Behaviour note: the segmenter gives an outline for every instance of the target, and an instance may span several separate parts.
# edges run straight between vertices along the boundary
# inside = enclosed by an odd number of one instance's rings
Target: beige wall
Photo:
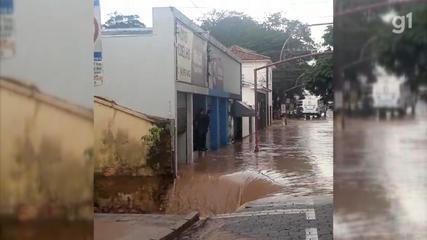
[[[91,154],[93,143],[93,120],[91,111],[39,92],[30,86],[8,79],[0,79],[0,214],[15,214],[19,206],[27,206],[27,211],[21,214],[32,215],[45,205],[53,205],[61,209],[72,209],[73,213],[90,219],[92,212],[91,200],[92,196],[92,179],[93,171]],[[69,216],[70,212],[58,210],[56,214]]]
[[[111,101],[96,97],[94,102],[95,152],[95,172],[107,175],[114,175],[122,168],[126,168],[131,171],[135,170],[137,175],[151,175],[150,170],[146,168],[147,160],[147,153],[148,149],[142,137],[149,135],[150,128],[154,126],[153,121],[142,114],[119,105]]]

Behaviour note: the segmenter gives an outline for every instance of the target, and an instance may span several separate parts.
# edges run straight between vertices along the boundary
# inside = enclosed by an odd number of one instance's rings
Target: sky
[[[221,10],[229,10],[242,12],[252,17],[256,20],[261,21],[270,13],[283,12],[285,17],[289,19],[298,20],[304,23],[310,24],[321,23],[331,23],[333,20],[333,0],[260,0],[256,1],[252,0],[100,0],[102,20],[104,23],[108,18],[108,14],[112,13],[116,11],[122,14],[136,14],[140,16],[140,20],[149,27],[152,26],[152,7],[166,7],[171,6],[175,7],[192,20],[197,23],[197,19],[214,9]],[[313,39],[319,43],[322,41],[322,36],[326,26],[311,27]]]

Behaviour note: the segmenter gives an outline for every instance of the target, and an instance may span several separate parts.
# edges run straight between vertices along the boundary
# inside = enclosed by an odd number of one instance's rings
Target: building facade
[[[233,121],[230,115],[231,103],[241,99],[241,62],[229,50],[173,7],[153,8],[153,27],[144,29],[122,29],[106,30],[102,32],[104,82],[95,88],[95,95],[114,100],[127,107],[136,111],[153,116],[169,119],[174,122],[174,140],[176,162],[175,169],[179,163],[192,163],[194,156],[194,134],[193,123],[197,112],[201,109],[210,111],[210,124],[208,136],[208,148],[215,151],[222,145],[228,144],[234,133]]]
[[[272,74],[273,68],[268,68],[257,71],[257,88],[259,112],[257,116],[249,117],[242,117],[242,137],[246,137],[255,132],[255,117],[258,117],[258,129],[261,129],[271,125],[273,117],[273,107],[272,91],[273,87],[272,80]],[[234,45],[229,48],[239,58],[242,63],[242,102],[254,109],[255,109],[255,96],[254,69],[267,65],[272,63],[271,58],[265,55],[259,54],[252,50],[241,47],[241,46]]]

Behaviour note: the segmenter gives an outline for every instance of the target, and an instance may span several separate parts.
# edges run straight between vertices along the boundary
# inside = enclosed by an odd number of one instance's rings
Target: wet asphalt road
[[[359,119],[347,120],[345,130],[335,131],[334,198],[334,239],[427,239],[427,107],[426,103],[418,102],[415,118],[407,117],[403,119],[378,120],[374,119]]]

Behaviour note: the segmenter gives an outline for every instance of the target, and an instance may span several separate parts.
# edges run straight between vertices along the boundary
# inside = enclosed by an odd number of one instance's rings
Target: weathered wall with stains
[[[83,218],[90,219],[92,215],[92,189],[93,169],[92,158],[93,136],[93,118],[91,110],[70,103],[43,93],[33,87],[11,79],[0,78],[0,215],[11,215],[23,219],[28,219],[40,217]]]
[[[101,98],[95,97],[94,104],[94,114],[95,150],[95,173],[101,173],[105,175],[152,175],[152,171],[146,167],[147,163],[148,146],[144,141],[143,137],[149,135],[151,129],[154,125],[154,121],[143,115],[137,112],[119,105],[109,100]],[[127,171],[134,171],[132,172],[124,173]]]
[[[94,197],[95,212],[141,213],[162,211],[162,198],[166,193],[172,178],[172,164],[171,137],[166,119],[151,117],[118,104],[111,100],[95,96],[94,103],[94,117],[95,141],[94,154],[95,164]]]

